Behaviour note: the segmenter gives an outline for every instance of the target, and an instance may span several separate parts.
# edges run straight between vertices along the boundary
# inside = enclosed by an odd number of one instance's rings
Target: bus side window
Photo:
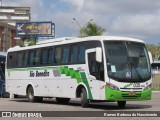
[[[23,53],[19,52],[17,54],[17,67],[22,67],[22,54]]]
[[[38,48],[35,52],[34,63],[34,65],[39,65],[40,63],[40,50]]]
[[[96,55],[95,57],[96,53],[94,51],[93,53],[89,53],[88,56],[88,62],[89,70],[90,74],[96,77],[97,80],[98,78],[98,71],[96,59]]]
[[[78,63],[78,52],[79,46],[75,44],[73,45],[71,45],[71,52],[70,59],[70,63]]]
[[[26,51],[24,51],[23,54],[22,58],[23,56],[22,60],[23,58],[22,62],[23,60],[22,65],[24,67],[26,67],[28,65],[28,61],[27,63],[28,59],[28,52]]]
[[[85,62],[85,46],[84,45],[80,45],[79,50],[79,54],[78,59],[79,63],[81,63]]]
[[[67,64],[69,60],[69,53],[70,51],[69,46],[65,46],[63,47],[62,58],[62,64]]]
[[[44,48],[42,50],[42,65],[44,65],[48,64],[48,58],[47,60],[48,56],[48,49]]]
[[[55,50],[54,63],[59,64],[61,63],[61,59],[62,47],[56,47]]]
[[[54,52],[54,48],[50,48],[49,50],[49,54],[48,59],[49,60],[48,63],[50,65],[54,64],[53,63],[53,58]]]
[[[98,80],[104,81],[104,67],[103,63],[98,63],[96,60],[96,54],[94,51],[93,53],[89,53],[88,56],[88,62],[90,75],[91,75],[95,76],[97,80]]]
[[[8,52],[7,59],[7,68],[15,68],[16,66],[16,62],[17,58],[16,60],[17,55],[16,52],[10,52],[9,54]]]
[[[30,52],[29,50],[29,66],[33,66],[34,64],[34,55],[35,57],[34,52],[32,49]]]

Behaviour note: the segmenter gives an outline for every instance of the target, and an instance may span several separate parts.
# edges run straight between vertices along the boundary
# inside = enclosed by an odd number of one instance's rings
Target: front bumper
[[[115,90],[112,89],[107,86],[106,86],[105,90],[106,98],[107,101],[135,101],[146,100],[150,100],[151,98],[151,93],[152,95],[151,89],[146,90],[138,92],[134,92],[137,94],[133,95],[129,95],[129,92],[127,92]]]

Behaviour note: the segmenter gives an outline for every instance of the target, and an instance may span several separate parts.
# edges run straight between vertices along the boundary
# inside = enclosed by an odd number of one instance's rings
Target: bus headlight
[[[147,90],[151,88],[152,84],[150,84],[143,89],[143,90]]]
[[[114,90],[118,90],[120,89],[116,86],[110,83],[106,83],[106,85],[110,88]]]

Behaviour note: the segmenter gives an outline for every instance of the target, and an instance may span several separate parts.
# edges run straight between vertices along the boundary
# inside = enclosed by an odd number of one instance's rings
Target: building
[[[9,48],[15,46],[16,45],[15,34],[15,26],[7,24],[3,22],[0,22],[0,51],[6,52]]]
[[[31,20],[30,11],[30,7],[18,7],[4,6],[0,6],[0,21],[3,22],[7,23],[11,25],[15,26],[16,22],[26,22]]]
[[[20,42],[22,42],[20,38],[18,37],[16,37],[16,33],[15,28],[16,22],[29,22],[31,19],[30,11],[30,7],[21,7],[5,6],[0,6],[0,51],[6,52],[10,47],[14,47],[12,46],[23,44]]]

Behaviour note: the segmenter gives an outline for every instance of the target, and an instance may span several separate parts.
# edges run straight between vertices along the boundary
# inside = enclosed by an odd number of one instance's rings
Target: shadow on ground
[[[123,110],[119,108],[118,107],[116,102],[100,102],[96,103],[96,102],[94,103],[92,102],[90,103],[88,108],[90,108],[100,110]],[[44,98],[42,103],[35,103],[38,104],[43,104],[58,105],[64,105],[64,107],[67,106],[81,107],[80,101],[76,100],[72,100],[67,104],[58,104],[55,99],[52,98],[48,99]],[[139,109],[143,110],[144,108],[144,110],[149,108],[153,108],[152,107],[151,105],[138,104],[134,103],[133,104],[129,103],[127,103],[125,108],[122,109],[125,110],[135,110]],[[22,97],[20,98],[12,99],[9,101],[20,102],[28,102],[27,98]]]

